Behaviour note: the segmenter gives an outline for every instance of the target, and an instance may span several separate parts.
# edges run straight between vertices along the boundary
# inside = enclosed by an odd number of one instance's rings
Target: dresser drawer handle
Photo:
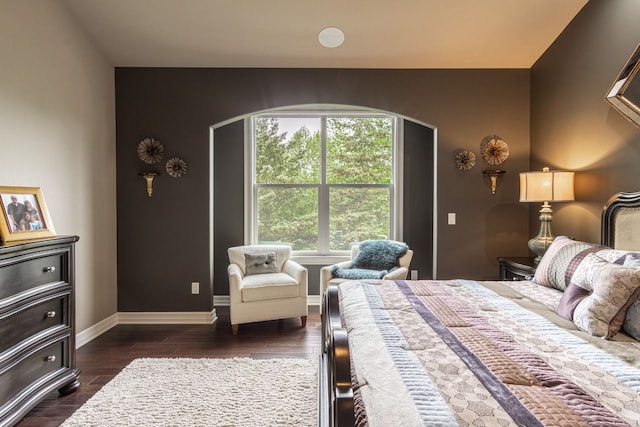
[[[51,273],[56,271],[56,270],[55,266],[49,266],[45,268],[44,267],[44,272]]]
[[[49,318],[54,318],[56,316],[56,312],[52,310],[53,311],[49,311],[46,313],[46,317]]]
[[[47,356],[46,361],[51,363],[56,361],[56,356],[54,355],[49,355],[51,356]]]

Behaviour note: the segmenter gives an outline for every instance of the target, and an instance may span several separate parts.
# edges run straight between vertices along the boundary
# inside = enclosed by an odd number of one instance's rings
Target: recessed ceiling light
[[[318,39],[321,45],[328,48],[334,48],[340,46],[344,41],[344,35],[343,31],[338,28],[333,27],[329,27],[322,30],[319,34]]]

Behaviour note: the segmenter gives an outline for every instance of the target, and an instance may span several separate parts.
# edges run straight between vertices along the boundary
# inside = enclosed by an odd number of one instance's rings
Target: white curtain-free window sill
[[[350,255],[338,256],[340,255],[304,255],[296,256],[294,255],[290,258],[294,261],[302,265],[330,265],[345,261],[351,260]]]

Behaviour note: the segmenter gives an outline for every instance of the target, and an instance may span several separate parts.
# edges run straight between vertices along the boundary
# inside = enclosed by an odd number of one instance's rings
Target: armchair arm
[[[230,301],[239,303],[241,300],[241,285],[243,277],[242,271],[239,265],[233,263],[228,265],[229,288],[230,297]]]
[[[302,297],[308,296],[308,270],[304,267],[296,262],[289,259],[285,261],[282,270],[282,272],[287,274],[292,277],[301,284],[300,295]]]
[[[386,275],[382,279],[389,280],[403,280],[407,278],[408,274],[408,268],[404,267],[400,267],[390,272]]]
[[[328,286],[328,282],[332,279],[332,274],[331,272],[332,268],[337,266],[338,268],[345,269],[350,267],[352,262],[350,259],[349,261],[345,261],[335,264],[326,266],[321,268],[320,275],[320,294],[321,299]]]
[[[321,301],[323,300],[323,296],[328,286],[329,279],[330,281],[332,277],[331,270],[332,266],[330,265],[331,266],[326,266],[321,268],[320,273],[320,293]]]
[[[346,261],[340,262],[326,267],[330,270],[334,267],[337,267],[343,269],[350,268],[352,264],[353,261],[349,260],[350,261]]]

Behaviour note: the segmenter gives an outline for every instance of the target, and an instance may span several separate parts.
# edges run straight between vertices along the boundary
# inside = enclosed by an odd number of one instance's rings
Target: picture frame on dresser
[[[52,237],[56,236],[53,224],[41,188],[37,187],[0,186],[0,204],[2,212],[0,216],[0,239],[4,242],[8,242],[46,238]]]

